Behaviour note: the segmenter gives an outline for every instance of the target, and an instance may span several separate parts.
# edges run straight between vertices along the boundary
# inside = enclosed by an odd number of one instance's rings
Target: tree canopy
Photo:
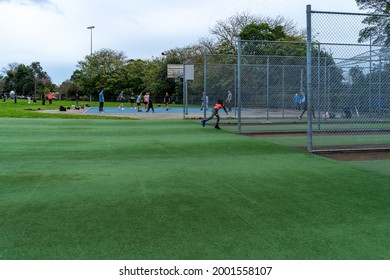
[[[368,10],[372,15],[366,17],[363,22],[369,26],[360,31],[359,38],[359,42],[364,42],[372,39],[372,44],[385,44],[386,46],[390,45],[390,24],[388,15],[390,11],[390,1],[386,0],[356,0],[358,7],[363,10]]]
[[[21,64],[13,63],[8,65],[8,67],[3,69],[3,71],[6,75],[2,79],[2,90],[8,92],[15,91],[17,95],[34,96],[43,92],[48,92],[56,90],[56,86],[51,81],[51,79],[48,74],[44,71],[39,62],[34,62],[28,66]]]

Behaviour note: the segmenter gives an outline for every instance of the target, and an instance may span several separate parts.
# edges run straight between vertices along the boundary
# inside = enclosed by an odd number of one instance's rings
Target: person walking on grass
[[[45,104],[46,97],[44,93],[42,93],[41,98],[43,107]]]
[[[212,110],[212,113],[210,117],[206,119],[201,121],[201,124],[204,128],[206,123],[206,122],[210,120],[215,116],[217,119],[217,121],[214,127],[217,129],[220,129],[219,124],[220,118],[218,113],[220,109],[224,109],[224,110],[227,116],[228,114],[228,113],[224,105],[222,100],[220,98],[217,103],[214,106]]]
[[[53,99],[53,95],[50,91],[48,94],[48,99],[50,106],[52,103]]]

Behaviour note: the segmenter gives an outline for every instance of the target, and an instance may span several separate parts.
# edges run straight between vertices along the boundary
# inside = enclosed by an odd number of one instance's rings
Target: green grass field
[[[0,176],[0,259],[131,259],[153,260],[158,259],[337,259],[390,259],[390,196],[389,175],[352,164],[339,162],[298,151],[264,140],[201,127],[198,121],[147,121],[108,119],[4,118],[0,119]]]
[[[75,101],[67,100],[63,100],[61,101],[55,100],[51,105],[47,100],[44,107],[39,99],[37,103],[28,104],[27,99],[19,99],[15,104],[13,100],[9,99],[5,102],[0,98],[0,117],[5,118],[5,117],[14,118],[51,118],[74,119],[112,119],[114,118],[109,116],[95,115],[78,115],[60,114],[60,112],[57,114],[43,114],[42,111],[47,110],[59,110],[60,105],[71,108],[76,105]],[[99,107],[98,102],[83,102],[79,101],[79,106],[89,104],[90,106]],[[105,102],[106,106],[118,107],[118,102]],[[126,116],[122,119],[128,119]],[[119,119],[118,115],[115,119]]]

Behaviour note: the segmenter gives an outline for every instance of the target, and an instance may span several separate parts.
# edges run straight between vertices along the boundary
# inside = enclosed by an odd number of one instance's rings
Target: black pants
[[[301,119],[302,117],[307,110],[307,106],[305,105],[303,108],[303,110],[300,116]],[[313,105],[311,108],[312,110],[312,115],[314,119],[315,117],[315,113]]]
[[[100,102],[99,105],[99,111],[102,112],[103,112],[104,102]]]
[[[148,103],[148,108],[146,112],[150,112],[149,111],[151,108],[154,113],[154,110],[153,103],[151,102]]]
[[[212,119],[213,117],[214,119],[214,115],[217,119],[217,121],[215,125],[217,127],[219,125],[220,117],[218,113],[218,110],[215,108],[213,108],[211,116],[204,121],[206,122]]]

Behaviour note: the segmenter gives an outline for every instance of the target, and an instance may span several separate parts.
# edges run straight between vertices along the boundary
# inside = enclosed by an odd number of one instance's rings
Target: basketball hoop
[[[180,82],[180,78],[183,77],[183,65],[181,64],[168,64],[167,67],[167,78],[171,78],[177,80],[178,78]]]

